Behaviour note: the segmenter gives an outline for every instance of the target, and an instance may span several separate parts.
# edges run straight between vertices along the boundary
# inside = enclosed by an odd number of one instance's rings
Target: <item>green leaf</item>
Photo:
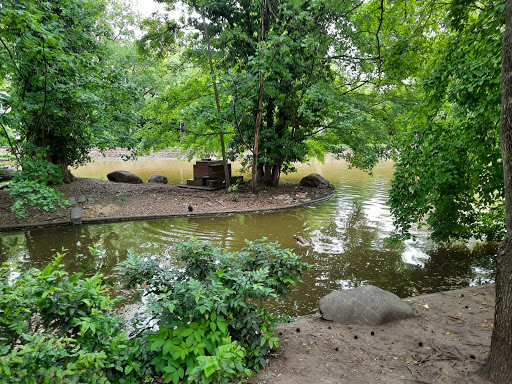
[[[205,377],[208,378],[214,374],[216,370],[214,366],[212,365],[210,365],[206,367],[204,371]]]
[[[194,334],[194,329],[190,328],[186,328],[188,329],[185,329],[180,332],[182,334],[180,335],[183,339],[184,338],[192,334],[193,332]]]
[[[41,276],[42,277],[46,277],[50,275],[52,271],[52,264],[48,264],[44,270],[42,271]]]
[[[154,351],[160,348],[164,345],[165,341],[164,339],[157,339],[151,344],[150,349],[152,351]]]
[[[162,351],[164,355],[166,355],[171,351],[174,349],[174,342],[173,344],[172,340],[166,340],[164,344],[163,345],[163,349]]]
[[[223,334],[227,334],[227,327],[224,321],[220,320],[217,323],[217,325],[219,329]]]

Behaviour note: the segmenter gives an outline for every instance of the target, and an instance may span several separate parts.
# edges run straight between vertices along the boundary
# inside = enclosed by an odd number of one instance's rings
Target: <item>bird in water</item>
[[[312,245],[311,242],[311,240],[307,240],[300,236],[295,235],[294,237],[296,240],[298,245],[301,246],[308,247]]]
[[[192,212],[193,211],[193,207],[192,204],[189,204],[188,209],[189,212]]]

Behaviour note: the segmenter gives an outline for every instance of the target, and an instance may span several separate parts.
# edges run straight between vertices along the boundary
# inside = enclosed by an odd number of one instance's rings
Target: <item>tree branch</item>
[[[44,37],[43,38],[43,46],[42,44],[43,52],[43,61],[45,66],[44,77],[44,98],[43,105],[41,109],[41,112],[38,119],[38,126],[39,128],[42,124],[43,119],[46,108],[48,95],[47,77],[48,75],[48,64],[46,56]]]
[[[20,160],[19,153],[15,146],[13,144],[6,128],[4,125],[5,124],[0,123],[7,139],[12,153],[16,158],[18,164],[20,164]]]
[[[13,64],[17,71],[20,75],[21,77],[21,72],[17,65],[13,55],[9,48],[1,37],[0,36],[0,41],[8,53],[9,56]]]

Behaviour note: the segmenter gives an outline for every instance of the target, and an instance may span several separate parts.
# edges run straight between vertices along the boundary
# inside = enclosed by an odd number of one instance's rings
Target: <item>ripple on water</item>
[[[319,298],[333,290],[347,289],[366,284],[373,284],[402,296],[488,281],[492,263],[487,262],[495,250],[489,249],[476,256],[467,251],[457,252],[447,251],[436,257],[433,252],[437,249],[428,239],[428,232],[414,231],[415,239],[391,246],[385,239],[393,233],[393,220],[387,205],[389,183],[393,170],[392,163],[382,163],[375,169],[373,178],[362,171],[348,169],[344,162],[330,159],[325,164],[313,163],[313,167],[300,166],[302,174],[292,176],[297,180],[309,173],[318,172],[324,174],[337,188],[334,198],[320,205],[278,212],[215,217],[166,219],[84,226],[80,228],[59,228],[4,234],[0,234],[0,261],[16,261],[43,269],[55,252],[64,248],[69,250],[65,261],[70,269],[79,268],[72,254],[88,252],[88,247],[95,244],[107,253],[106,259],[97,264],[107,276],[118,262],[124,260],[129,250],[142,255],[156,258],[163,264],[173,263],[176,245],[193,237],[207,241],[225,250],[237,250],[245,246],[245,239],[253,240],[265,237],[295,251],[307,262],[313,265],[312,269],[304,273],[303,282],[295,285],[288,299],[272,302],[271,308],[295,315],[315,312]],[[192,170],[191,164],[177,166],[172,161],[157,164],[158,172],[153,172],[146,162],[137,164],[144,172],[164,174],[170,182],[179,183],[183,178],[183,170],[170,175],[172,169]],[[313,241],[312,247],[298,247],[293,235],[300,235]],[[123,163],[123,168],[129,170],[129,163]]]

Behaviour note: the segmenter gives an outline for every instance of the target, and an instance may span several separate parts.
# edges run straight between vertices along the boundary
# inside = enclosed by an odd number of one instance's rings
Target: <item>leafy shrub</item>
[[[238,200],[238,196],[236,192],[238,191],[239,184],[237,183],[238,184],[231,185],[228,189],[229,194],[232,201],[236,201]]]
[[[10,197],[15,201],[11,209],[16,212],[18,216],[25,216],[25,209],[27,206],[38,207],[46,211],[54,211],[57,207],[62,206],[68,203],[62,193],[49,186],[49,184],[62,184],[62,173],[59,166],[44,160],[37,156],[25,156],[22,162],[22,171],[14,174],[11,182],[9,185]]]
[[[247,242],[247,247],[239,252],[223,254],[218,248],[194,240],[180,245],[178,256],[179,267],[163,268],[153,260],[132,255],[118,267],[129,286],[142,286],[144,308],[131,325],[124,319],[110,314],[117,299],[110,298],[104,276],[85,266],[85,273],[67,274],[60,261],[64,254],[59,254],[44,270],[34,269],[22,272],[13,265],[3,264],[0,268],[0,383],[143,383],[161,374],[166,382],[181,383],[229,383],[234,378],[242,378],[251,374],[250,368],[265,366],[265,355],[280,344],[272,331],[277,321],[283,319],[264,311],[262,304],[265,299],[286,294],[308,266],[289,250],[279,248],[279,244],[262,241]],[[105,254],[91,248],[92,259],[97,264]]]
[[[150,377],[154,371],[140,363],[145,347],[137,340],[129,339],[123,319],[108,315],[108,311],[112,310],[115,300],[110,299],[102,275],[96,274],[86,278],[80,273],[69,276],[60,263],[63,254],[57,254],[56,259],[43,270],[33,269],[22,273],[13,266],[4,264],[0,269],[0,383],[49,383],[70,382],[103,383],[115,382],[124,383],[140,383],[143,377]]]
[[[147,334],[152,343],[150,348],[158,354],[152,361],[157,371],[163,373],[165,382],[186,383],[196,380],[202,383],[226,382],[232,376],[240,376],[249,374],[240,361],[245,360],[246,367],[256,369],[266,365],[265,357],[270,350],[279,346],[278,341],[272,331],[276,323],[284,318],[268,313],[263,307],[263,303],[267,298],[282,296],[290,291],[290,285],[300,280],[301,272],[309,266],[290,250],[279,248],[279,244],[259,240],[247,242],[247,246],[239,252],[222,254],[221,250],[203,242],[193,240],[179,245],[177,257],[179,268],[163,268],[153,259],[142,259],[134,255],[120,265],[119,269],[128,286],[141,286],[147,304],[144,320],[136,326],[140,335]]]

